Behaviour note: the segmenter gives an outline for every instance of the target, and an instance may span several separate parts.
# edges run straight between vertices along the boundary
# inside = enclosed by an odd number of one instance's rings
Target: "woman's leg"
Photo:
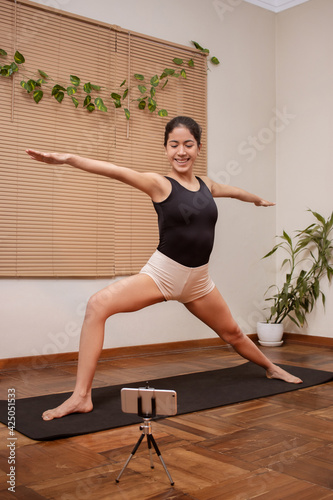
[[[264,368],[268,378],[277,378],[292,383],[302,383],[301,379],[295,377],[279,367],[273,364],[257,347],[247,336],[242,333],[239,327],[233,318],[229,309],[226,303],[216,287],[209,294],[192,302],[185,304],[188,310],[200,319],[211,328],[226,342],[232,345],[236,352],[246,359],[255,363]]]
[[[105,322],[111,315],[122,312],[133,312],[153,304],[164,301],[164,297],[153,280],[148,275],[139,274],[118,281],[93,295],[89,300],[81,332],[76,385],[71,397],[58,407],[44,412],[43,420],[51,420],[75,412],[88,412],[92,410],[91,389],[97,363],[103,347]]]

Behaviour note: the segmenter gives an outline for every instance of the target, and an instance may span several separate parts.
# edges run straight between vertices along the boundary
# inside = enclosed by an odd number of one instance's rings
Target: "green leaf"
[[[16,72],[18,71],[18,67],[13,61],[10,66],[11,68],[12,73]]]
[[[0,56],[4,56],[3,57],[7,56],[7,52],[3,49],[0,49]]]
[[[120,85],[120,87],[124,86],[126,82],[126,79],[124,80],[123,81]]]
[[[201,46],[198,42],[192,41],[191,41],[196,48],[201,51],[205,53],[209,53],[209,49],[206,49]]]
[[[138,104],[138,108],[141,110],[144,110],[146,106],[146,101],[144,100],[140,100]]]
[[[187,77],[185,69],[181,69],[180,74],[185,80]]]
[[[313,291],[315,299],[317,299],[318,298],[320,293],[320,288],[319,281],[320,280],[316,279],[313,286]]]
[[[7,74],[4,76],[11,76],[13,73],[13,69],[11,65],[6,65],[2,68],[5,68],[7,70]]]
[[[53,94],[56,100],[60,103],[61,103],[64,97],[64,92],[62,91],[58,91],[54,94]]]
[[[143,85],[138,85],[138,88],[141,94],[143,94],[147,92],[147,88]]]
[[[79,105],[79,102],[77,98],[72,96],[71,98],[73,103],[74,103],[76,109]]]
[[[275,306],[272,306],[270,310],[271,316],[272,318],[276,313],[277,311]]]
[[[57,84],[52,88],[51,95],[55,96],[54,95],[60,91],[65,92],[66,90],[65,88],[58,84]]]
[[[67,94],[70,96],[74,95],[77,91],[78,90],[74,87],[71,86],[67,87]]]
[[[333,275],[333,269],[329,266],[328,265],[327,272],[327,277],[329,281],[329,283],[331,282]]]
[[[195,41],[191,41],[191,42],[197,49],[202,51],[204,50],[200,45],[199,43]]]
[[[37,82],[35,80],[31,79],[29,79],[28,82],[31,86],[33,86],[34,89],[37,85],[38,86]]]
[[[48,77],[48,76],[44,71],[40,70],[38,70],[39,74],[44,78],[47,79]]]
[[[158,111],[158,115],[162,117],[164,117],[168,116],[168,113],[166,109],[162,109]]]
[[[102,99],[103,98],[97,97],[94,102],[98,110],[105,112],[107,111],[107,108],[104,103]]]
[[[275,253],[277,249],[278,249],[280,245],[276,245],[274,248],[263,257],[262,257],[263,259],[268,257]]]
[[[29,93],[34,90],[36,86],[36,82],[35,81],[30,79],[28,82],[22,81],[20,83],[21,87],[23,88]]]
[[[4,65],[6,66],[1,67],[0,73],[2,76],[9,77],[11,74],[12,73],[11,68],[9,65]]]
[[[93,112],[95,109],[95,105],[93,103],[89,103],[91,104],[88,104],[87,108],[86,108],[89,112]]]
[[[123,101],[127,96],[129,91],[128,87],[124,92],[122,97]]]
[[[286,263],[290,263],[290,259],[288,258],[284,259],[284,260],[281,265],[281,270],[285,265]]]
[[[88,106],[91,102],[91,96],[89,95],[88,94],[84,100],[83,107],[84,107]]]
[[[150,82],[153,87],[157,87],[159,83],[159,79],[158,75],[155,75],[151,78]]]
[[[14,61],[18,64],[23,64],[25,61],[25,59],[23,55],[18,51],[16,51],[14,57]]]
[[[286,240],[289,244],[291,247],[292,245],[292,241],[290,237],[286,232],[287,231],[283,231],[283,234],[282,238]]]
[[[92,89],[91,83],[89,82],[88,82],[84,84],[83,87],[84,92],[89,93],[87,94],[91,93]]]
[[[325,222],[325,218],[318,213],[311,210],[312,214],[316,217],[318,221],[322,223],[324,225],[326,221]]]
[[[321,291],[322,301],[323,306],[325,309],[326,303],[326,297],[324,293],[322,292]]]
[[[210,60],[212,64],[216,65],[220,64],[220,62],[217,57],[213,56]]]
[[[2,76],[8,77],[12,75],[12,69],[10,65],[5,65],[1,67],[1,71],[0,72]]]
[[[120,108],[122,107],[121,100],[119,99],[115,99],[114,102],[115,108]]]
[[[126,108],[124,108],[125,115],[127,120],[131,119],[130,118],[130,111]]]
[[[183,59],[179,58],[174,58],[173,61],[176,65],[182,65],[183,63]]]
[[[36,82],[36,84],[39,88],[43,83],[46,83],[44,79],[43,78],[39,78]]]
[[[148,109],[150,112],[154,112],[156,109],[157,104],[155,100],[151,98],[148,98]]]
[[[118,101],[121,99],[121,95],[117,93],[111,93],[111,98]]]
[[[138,80],[142,81],[144,80],[144,76],[140,74],[134,74],[134,77]]]
[[[33,95],[34,101],[38,104],[42,98],[43,96],[43,91],[41,90],[37,90],[39,91],[35,91]]]
[[[289,319],[293,321],[299,328],[300,326],[300,325],[295,318],[294,318],[288,314]]]
[[[21,81],[20,84],[20,86],[28,92],[28,93],[31,92],[32,89],[28,83],[24,81]]]
[[[194,63],[193,59],[190,59],[188,62],[188,66],[190,67],[194,67]]]
[[[173,69],[167,68],[166,67],[160,77],[160,79],[162,79],[166,77],[167,76],[172,76],[175,72],[175,70]]]
[[[80,85],[80,78],[74,75],[70,75],[70,79],[73,85],[76,86]]]
[[[92,89],[96,91],[100,91],[101,90],[101,86],[96,85],[92,84],[90,84]]]
[[[168,78],[163,85],[162,88],[162,89],[167,85],[168,81]]]
[[[151,97],[153,98],[155,96],[156,92],[156,91],[155,87],[151,87],[150,92]]]
[[[305,317],[304,314],[300,311],[296,309],[295,310],[294,312],[300,324],[300,326],[303,326],[305,321]]]

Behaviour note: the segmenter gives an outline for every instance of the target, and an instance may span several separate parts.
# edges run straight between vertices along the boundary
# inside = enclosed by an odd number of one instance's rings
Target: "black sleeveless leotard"
[[[172,189],[170,195],[160,203],[152,202],[158,215],[158,221],[160,241],[157,249],[166,256],[187,267],[198,267],[207,264],[213,247],[215,230],[215,226],[217,219],[217,207],[210,191],[204,182],[198,176],[197,178],[200,184],[200,189],[194,192],[187,189],[171,177],[165,177],[172,183]]]

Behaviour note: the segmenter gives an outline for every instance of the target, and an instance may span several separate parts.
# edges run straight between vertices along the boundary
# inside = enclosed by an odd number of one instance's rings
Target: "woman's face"
[[[192,134],[186,127],[176,127],[169,135],[166,147],[166,153],[169,161],[173,169],[178,173],[183,174],[191,171],[200,150],[200,147]]]

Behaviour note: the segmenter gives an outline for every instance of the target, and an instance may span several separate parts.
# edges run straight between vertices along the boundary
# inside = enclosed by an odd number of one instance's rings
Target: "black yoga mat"
[[[182,414],[226,405],[297,390],[315,385],[326,383],[333,379],[333,373],[329,372],[293,366],[281,365],[280,366],[303,380],[303,384],[291,384],[278,380],[270,380],[266,378],[264,370],[253,363],[248,362],[237,366],[229,368],[183,375],[153,380],[149,380],[149,386],[158,389],[176,390],[178,403],[177,413]],[[123,413],[121,409],[120,390],[124,387],[144,387],[146,380],[133,383],[93,389],[93,396],[94,410],[86,414],[72,414],[62,418],[44,422],[40,415],[47,409],[59,406],[71,393],[65,393],[21,399],[16,400],[16,430],[34,440],[51,440],[95,432],[142,422],[142,418],[135,415]],[[0,421],[7,425],[8,419],[8,402],[1,400],[0,405]]]

